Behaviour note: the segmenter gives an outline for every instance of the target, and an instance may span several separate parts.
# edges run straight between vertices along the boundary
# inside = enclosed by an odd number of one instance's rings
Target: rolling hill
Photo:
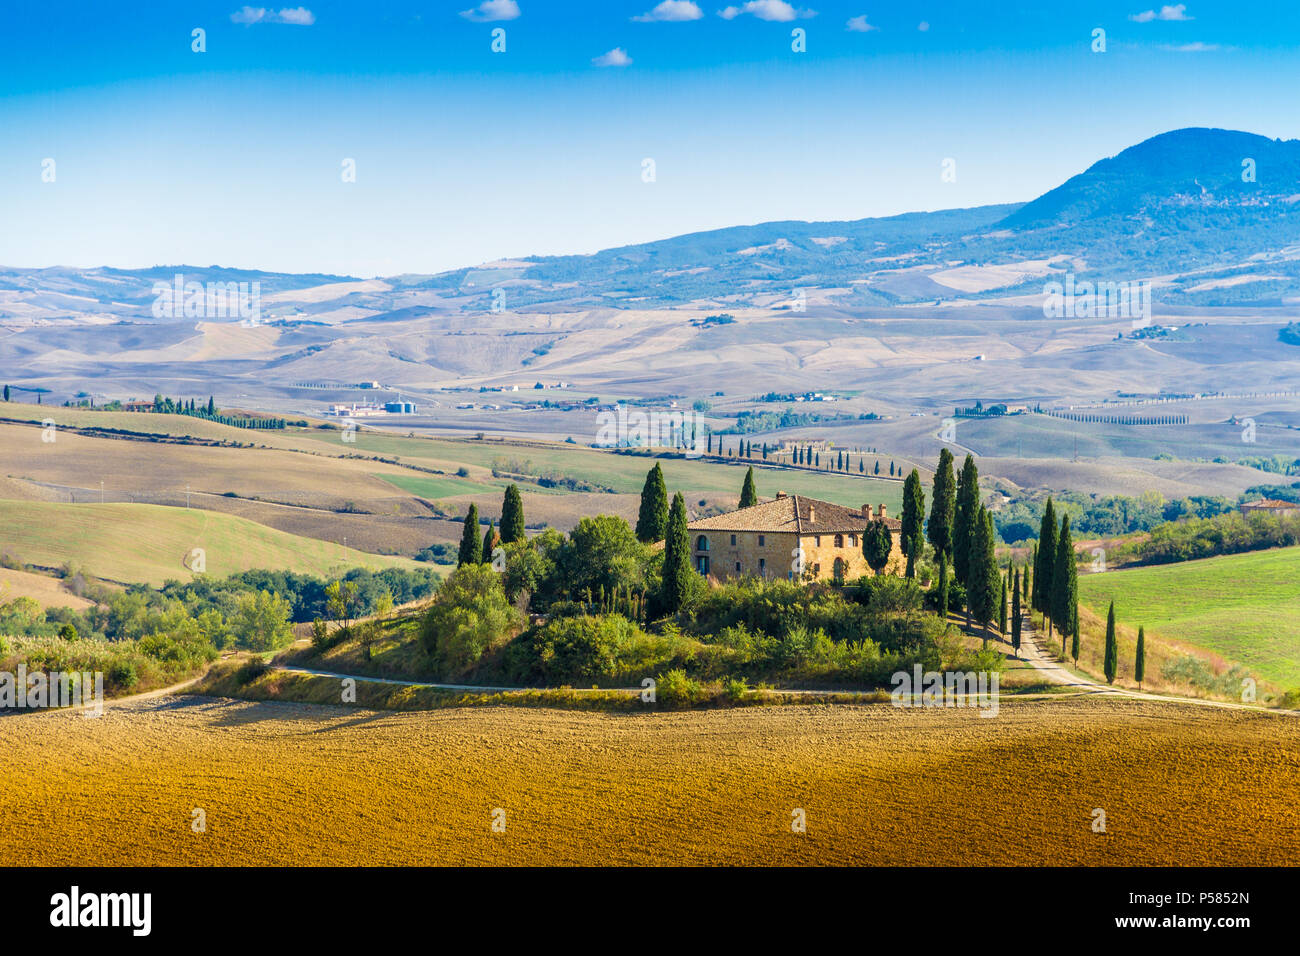
[[[289,534],[234,516],[199,510],[129,503],[79,504],[0,500],[1,549],[28,564],[54,568],[69,563],[99,578],[124,583],[162,584],[167,579],[189,580],[197,549],[202,549],[205,572],[216,577],[254,568],[272,568],[324,576],[333,571],[361,567],[377,570],[388,567],[418,567],[414,561],[365,553],[324,541]]]

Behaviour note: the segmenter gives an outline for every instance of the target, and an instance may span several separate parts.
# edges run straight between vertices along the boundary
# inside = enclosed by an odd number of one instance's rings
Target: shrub
[[[488,565],[467,564],[458,568],[445,581],[421,622],[420,638],[426,652],[446,674],[459,673],[477,664],[487,650],[500,642],[520,625],[520,615],[507,600],[498,574]]]
[[[138,680],[138,672],[134,661],[124,659],[118,661],[111,665],[106,676],[108,680],[112,685],[122,689],[128,689],[134,686]]]
[[[255,656],[242,665],[236,673],[236,679],[241,686],[251,683],[266,673],[271,665],[259,656]]]
[[[704,687],[700,682],[688,676],[684,670],[676,668],[659,675],[656,679],[656,702],[671,706],[688,706],[702,700],[705,695]]]
[[[728,698],[734,702],[742,701],[748,697],[751,692],[745,680],[742,678],[738,679],[728,679],[724,685],[724,690]]]

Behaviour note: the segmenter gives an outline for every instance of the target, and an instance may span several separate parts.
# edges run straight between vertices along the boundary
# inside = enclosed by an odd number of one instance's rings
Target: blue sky
[[[691,4],[515,2],[312,2],[270,9],[227,3],[10,2],[0,40],[0,263],[7,266],[200,264],[368,276],[437,271],[508,256],[575,253],[717,227],[779,219],[844,219],[1030,199],[1092,163],[1156,133],[1184,126],[1221,126],[1286,138],[1300,137],[1300,9],[1283,2],[916,3],[759,1]],[[1091,51],[1093,29],[1106,30],[1106,53]],[[505,53],[491,52],[493,29],[505,30]],[[206,52],[191,51],[195,28],[206,30]],[[356,182],[342,182],[343,160],[355,160]],[[805,30],[806,51],[792,51],[794,29]],[[946,158],[955,160],[956,182],[940,177]],[[655,163],[655,182],[642,181],[645,159]],[[46,159],[54,159],[54,182],[41,181]]]

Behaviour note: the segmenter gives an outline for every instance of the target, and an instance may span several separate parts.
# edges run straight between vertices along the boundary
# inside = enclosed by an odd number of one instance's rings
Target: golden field
[[[1003,701],[998,718],[981,719],[975,710],[901,710],[886,706],[791,706],[634,715],[502,707],[403,713],[179,696],[110,704],[100,720],[57,712],[0,718],[0,751],[6,758],[0,782],[0,864],[21,864],[905,864],[1291,864],[1300,852],[1294,795],[1300,791],[1300,726],[1293,718],[1188,705],[1094,697]],[[1107,833],[1093,833],[1090,824],[1096,806],[1107,811]],[[806,811],[807,833],[791,832],[792,809]],[[506,811],[506,833],[491,832],[493,808]],[[192,809],[206,811],[206,833],[191,830]]]

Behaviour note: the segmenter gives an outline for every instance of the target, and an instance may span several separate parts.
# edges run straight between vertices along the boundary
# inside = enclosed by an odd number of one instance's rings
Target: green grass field
[[[457,464],[490,469],[495,459],[513,459],[530,464],[532,473],[549,472],[588,481],[624,494],[639,494],[649,469],[659,460],[670,492],[681,490],[689,496],[740,493],[746,464],[754,464],[759,496],[772,497],[779,490],[826,500],[849,507],[883,503],[896,515],[901,509],[902,482],[808,470],[766,467],[760,462],[727,462],[629,455],[560,444],[530,446],[491,441],[479,442],[400,437],[368,431],[359,433],[352,450],[360,454],[379,454],[452,470]],[[418,483],[395,482],[392,475],[382,475],[405,490],[427,497],[436,497],[418,489]],[[474,487],[444,494],[472,492],[482,488]],[[313,434],[312,440],[329,443]]]
[[[1287,548],[1079,576],[1080,600],[1104,618],[1110,601],[1115,601],[1117,616],[1134,627],[1140,624],[1167,641],[1180,642],[1204,648],[1245,666],[1251,673],[1287,689],[1300,685],[1300,548]]]
[[[497,490],[483,484],[458,478],[448,478],[433,476],[426,476],[410,473],[386,473],[373,476],[383,480],[411,494],[428,499],[436,499],[458,495],[476,494]],[[499,483],[502,487],[507,483],[503,481]]]
[[[285,533],[238,517],[202,510],[127,503],[75,504],[0,500],[0,548],[28,564],[56,568],[67,562],[97,577],[118,582],[160,584],[167,579],[190,580],[193,549],[202,549],[206,573],[217,577],[252,568],[273,568],[319,575],[354,567],[381,568],[423,566],[408,559],[368,554],[325,541]]]

